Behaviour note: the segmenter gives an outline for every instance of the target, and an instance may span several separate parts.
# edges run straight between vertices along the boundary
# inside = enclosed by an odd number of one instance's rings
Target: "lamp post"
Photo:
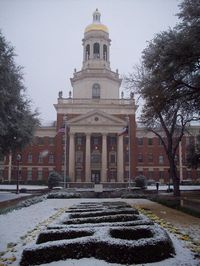
[[[129,116],[126,116],[127,125],[128,131],[128,152],[129,164],[129,168],[128,173],[129,171],[128,180],[128,185],[129,189],[131,185],[131,174],[130,172],[131,168],[130,161],[131,163],[130,157],[131,153],[130,152],[130,121]]]
[[[18,153],[16,158],[17,162],[17,179],[16,190],[16,194],[19,194],[19,166],[21,159],[21,155],[19,154]]]
[[[64,146],[64,188],[66,188],[66,172],[67,156],[67,147],[66,149],[67,141],[67,117],[65,114],[63,118],[64,122],[64,139],[65,137]]]

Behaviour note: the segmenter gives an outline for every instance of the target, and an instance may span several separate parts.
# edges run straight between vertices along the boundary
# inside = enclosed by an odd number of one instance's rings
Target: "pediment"
[[[102,111],[100,111],[94,110],[82,115],[81,115],[69,120],[68,122],[70,126],[77,126],[75,125],[82,126],[91,126],[89,125],[98,126],[108,126],[106,125],[115,126],[125,126],[127,122],[117,117],[106,113]]]

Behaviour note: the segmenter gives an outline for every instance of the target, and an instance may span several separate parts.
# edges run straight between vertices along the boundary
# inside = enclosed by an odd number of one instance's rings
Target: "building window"
[[[54,156],[55,155],[51,154],[49,156],[49,164],[53,164],[54,162]]]
[[[109,144],[111,145],[115,145],[116,143],[116,137],[114,136],[110,136],[109,139]]]
[[[76,169],[76,178],[80,180],[82,176],[82,170],[80,169]]]
[[[148,145],[153,145],[153,139],[152,138],[148,138]]]
[[[148,171],[147,174],[148,179],[151,180],[152,180],[154,175],[153,176],[153,171]]]
[[[48,140],[49,145],[54,145],[54,138],[53,137],[49,137]]]
[[[0,169],[0,177],[3,182],[3,169]]]
[[[38,157],[38,163],[43,163],[43,157],[41,153],[40,153]]]
[[[91,163],[95,163],[93,164],[97,163],[99,163],[97,164],[101,163],[101,155],[99,151],[93,151],[91,157]]]
[[[139,145],[143,145],[143,138],[137,138],[137,144]]]
[[[187,175],[187,179],[192,179],[192,175],[191,171],[187,171],[186,173]]]
[[[136,175],[138,176],[142,175],[141,176],[145,175],[143,173],[143,171],[137,171]]]
[[[76,154],[76,164],[79,163],[79,164],[83,163],[83,151],[77,151]]]
[[[83,143],[83,138],[79,136],[76,138],[77,145],[82,145]]]
[[[116,169],[111,169],[109,172],[109,180],[113,182],[115,182],[115,181],[117,177],[117,173]]]
[[[62,164],[63,166],[65,159],[65,157],[63,153],[61,157]]]
[[[93,139],[93,143],[94,145],[98,145],[99,143],[99,138],[98,137],[94,137]]]
[[[64,146],[65,142],[65,133],[62,137],[62,143]]]
[[[100,58],[100,47],[99,43],[94,43],[93,48],[94,59],[96,59]]]
[[[38,137],[37,140],[37,144],[40,145],[44,145],[44,138],[42,137]]]
[[[159,171],[159,179],[164,179],[164,171]]]
[[[32,163],[32,154],[28,154],[28,163]]]
[[[42,170],[38,170],[38,180],[42,180],[43,176],[43,171]]]
[[[94,85],[93,83],[92,92],[92,98],[95,99],[99,99],[100,97],[100,85],[96,83]]]
[[[127,145],[129,144],[129,138],[130,137],[126,136],[124,138],[124,144]]]
[[[200,171],[198,169],[197,174],[197,178],[200,179]]]
[[[27,180],[32,180],[32,170],[28,170],[27,175]]]
[[[150,153],[148,155],[148,161],[149,163],[153,163],[153,155],[154,154]]]
[[[163,164],[164,162],[164,156],[163,155],[159,155],[159,164]]]
[[[109,163],[112,164],[116,164],[116,152],[113,151],[109,153]]]
[[[129,163],[129,152],[127,150],[124,155],[125,157],[125,163]]]
[[[143,156],[140,152],[138,155],[138,162],[142,163],[143,161]]]
[[[4,155],[0,153],[0,162],[4,162]]]

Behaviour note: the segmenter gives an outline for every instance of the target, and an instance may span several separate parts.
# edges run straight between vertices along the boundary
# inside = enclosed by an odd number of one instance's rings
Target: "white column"
[[[75,150],[74,137],[74,133],[70,133],[69,148],[69,176],[72,182],[75,182]]]
[[[107,182],[107,134],[103,134],[102,139],[102,159],[101,174],[101,178],[102,182]]]
[[[90,140],[90,135],[88,132],[86,135],[86,153],[85,168],[85,181],[87,182],[91,182],[91,155]]]
[[[124,161],[123,156],[123,136],[118,136],[118,142],[117,157],[117,180],[118,182],[122,182],[124,181],[123,178],[124,172],[123,165],[124,167],[123,159]]]

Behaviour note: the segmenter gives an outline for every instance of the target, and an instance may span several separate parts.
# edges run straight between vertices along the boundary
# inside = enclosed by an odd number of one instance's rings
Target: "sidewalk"
[[[147,200],[145,201],[138,201],[136,204],[138,208],[144,209],[144,213],[147,214],[152,212],[152,214],[157,216],[159,219],[164,220],[164,222],[168,223],[175,228],[176,228],[184,235],[188,235],[192,242],[199,247],[200,247],[200,218],[195,217],[177,210],[164,206],[158,203]]]
[[[24,198],[30,195],[31,194],[23,194],[25,193],[21,194],[17,194],[9,192],[0,192],[0,202],[3,202],[11,200],[20,198],[24,197]]]

